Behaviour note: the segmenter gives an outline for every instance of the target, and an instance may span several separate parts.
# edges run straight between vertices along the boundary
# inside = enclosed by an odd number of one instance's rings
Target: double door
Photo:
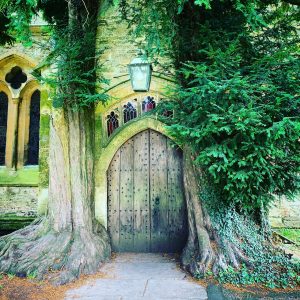
[[[182,151],[176,147],[167,137],[153,130],[147,130],[138,134],[129,140],[118,150],[113,159],[108,170],[108,230],[111,238],[112,248],[114,252],[178,252],[182,250],[187,238],[187,225],[186,206],[184,196],[182,166]]]

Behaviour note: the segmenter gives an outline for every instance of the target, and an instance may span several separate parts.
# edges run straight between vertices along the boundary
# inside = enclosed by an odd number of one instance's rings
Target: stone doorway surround
[[[158,132],[164,135],[172,140],[174,140],[168,133],[165,128],[163,123],[159,121],[152,116],[145,117],[133,120],[121,130],[118,134],[113,137],[106,146],[102,148],[100,153],[96,156],[95,169],[95,216],[98,221],[107,229],[108,222],[107,217],[108,219],[108,208],[107,204],[108,194],[108,190],[107,173],[110,164],[114,156],[119,149],[127,140],[131,138],[135,135],[145,130],[150,129]]]

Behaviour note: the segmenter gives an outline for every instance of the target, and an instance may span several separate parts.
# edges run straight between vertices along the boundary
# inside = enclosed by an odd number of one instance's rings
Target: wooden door
[[[138,134],[129,140],[118,150],[113,159],[108,170],[108,229],[111,239],[113,252],[177,252],[182,250],[187,238],[187,220],[183,186],[182,165],[182,151],[177,149],[167,137],[153,130],[147,130]]]

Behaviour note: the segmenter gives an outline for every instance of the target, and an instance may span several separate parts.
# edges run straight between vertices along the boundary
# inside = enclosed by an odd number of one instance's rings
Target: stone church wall
[[[300,228],[300,195],[293,200],[288,200],[284,197],[281,197],[274,205],[271,209],[270,212],[269,216],[270,222],[272,227],[278,228],[282,227],[293,228]]]
[[[26,225],[31,222],[37,215],[37,203],[39,190],[38,187],[27,187],[5,186],[0,186],[0,234],[14,230]]]

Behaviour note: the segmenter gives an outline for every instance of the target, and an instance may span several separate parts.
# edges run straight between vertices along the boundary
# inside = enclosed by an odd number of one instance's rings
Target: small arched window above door
[[[30,106],[30,114],[29,131],[29,135],[27,155],[26,165],[38,165],[39,159],[39,139],[40,117],[40,92],[41,91],[38,90],[34,91],[31,97]]]
[[[124,123],[126,123],[131,120],[137,117],[137,109],[136,109],[134,104],[130,102],[128,102],[128,103],[124,105],[123,116]]]
[[[154,99],[154,97],[148,96],[146,96],[142,102],[142,112],[144,113],[150,111],[156,107],[156,103]]]
[[[8,97],[4,92],[0,92],[0,166],[6,165],[5,164],[6,142],[7,130],[8,107]]]
[[[107,117],[107,132],[109,137],[114,131],[116,129],[119,127],[119,117],[113,110]]]

